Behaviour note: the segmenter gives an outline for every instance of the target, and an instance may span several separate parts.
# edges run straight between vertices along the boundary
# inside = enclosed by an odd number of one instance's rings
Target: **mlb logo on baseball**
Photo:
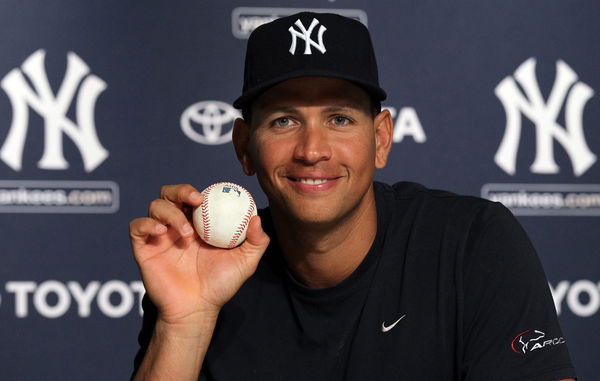
[[[233,187],[225,186],[222,189],[222,193],[230,193],[231,191],[235,192],[234,195],[235,195],[236,193],[239,198],[241,196],[241,192],[237,187]]]

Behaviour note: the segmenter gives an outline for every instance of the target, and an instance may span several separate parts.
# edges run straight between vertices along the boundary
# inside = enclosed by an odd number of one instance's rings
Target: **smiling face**
[[[295,223],[318,225],[336,224],[353,215],[359,215],[367,208],[374,208],[372,185],[374,169],[385,166],[391,142],[392,124],[389,112],[383,111],[374,117],[367,93],[358,86],[341,79],[312,77],[294,79],[283,82],[266,91],[254,103],[252,110],[252,122],[250,127],[238,119],[233,137],[237,153],[247,174],[256,173],[259,181],[268,198],[273,212],[286,218]]]

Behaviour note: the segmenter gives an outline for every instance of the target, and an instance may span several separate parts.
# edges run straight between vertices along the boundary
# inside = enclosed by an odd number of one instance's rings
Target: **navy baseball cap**
[[[250,106],[256,97],[269,88],[285,80],[302,77],[331,77],[345,79],[362,87],[370,96],[372,100],[378,103],[386,98],[386,92],[379,86],[377,63],[368,29],[359,21],[334,14],[324,13],[301,12],[293,15],[281,18],[260,26],[253,31],[249,38],[246,53],[242,95],[235,100],[234,107],[240,109]]]

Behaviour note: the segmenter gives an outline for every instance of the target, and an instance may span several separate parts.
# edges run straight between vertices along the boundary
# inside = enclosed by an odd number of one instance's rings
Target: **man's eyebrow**
[[[324,109],[323,112],[329,113],[333,112],[350,111],[357,110],[361,110],[365,107],[363,106],[362,106],[357,103],[356,104],[352,103],[353,104],[348,104],[337,106],[330,106]]]
[[[343,104],[335,105],[337,104],[330,105],[321,110],[322,113],[336,113],[343,112],[348,113],[357,111],[361,111],[368,112],[368,109],[362,103],[358,102],[344,102]],[[278,113],[294,115],[299,113],[298,107],[282,104],[268,104],[260,107],[259,115],[260,114],[264,116]]]
[[[326,113],[335,112],[355,110],[362,110],[365,106],[358,103],[350,103],[342,105],[334,105],[326,107],[321,111]],[[263,108],[262,107],[263,112],[273,113],[277,112],[288,113],[292,114],[298,112],[298,108],[290,106],[280,105],[269,105]]]
[[[298,112],[297,108],[289,106],[279,105],[267,105],[269,106],[262,107],[262,112],[265,113],[274,113],[279,112],[284,113],[288,113],[292,114]]]

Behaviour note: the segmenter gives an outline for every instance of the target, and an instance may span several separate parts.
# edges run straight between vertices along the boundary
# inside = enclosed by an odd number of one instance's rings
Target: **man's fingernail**
[[[192,226],[188,223],[183,226],[181,231],[183,235],[188,235],[192,233],[193,231],[193,230]]]
[[[159,224],[155,226],[155,232],[159,234],[160,234],[164,233],[167,229],[167,227],[161,224]]]
[[[192,193],[191,192],[190,196],[192,199],[193,200],[198,201],[202,198],[202,194],[199,192],[196,191]]]

